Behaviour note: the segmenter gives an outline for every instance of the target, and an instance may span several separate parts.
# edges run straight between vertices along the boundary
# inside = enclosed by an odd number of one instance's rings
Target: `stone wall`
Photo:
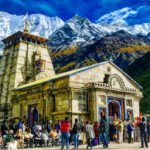
[[[137,91],[137,93],[141,93],[139,87],[138,88],[136,84],[127,77],[126,78],[126,74],[125,76],[124,73],[119,70],[111,64],[110,63],[106,63],[106,64],[99,65],[93,68],[85,70],[86,71],[81,72],[71,76],[70,78],[70,82],[77,82],[84,83],[99,82],[97,81],[102,82],[104,82],[104,79],[106,74],[111,75],[115,75],[115,74],[120,77],[123,81],[125,85],[125,87],[133,89],[136,89]]]
[[[42,45],[34,44],[28,42],[24,42],[22,41],[17,44],[11,45],[8,47],[4,48],[3,56],[1,61],[0,70],[0,106],[8,107],[6,106],[8,105],[12,106],[11,99],[11,98],[13,94],[12,90],[19,86],[27,83],[32,81],[36,79],[40,79],[48,76],[55,75],[55,74],[51,60],[50,56],[49,55],[47,47]],[[36,74],[35,74],[34,70],[36,69],[36,66],[34,66],[33,58],[33,54],[36,52],[40,54],[40,59],[44,60],[45,62],[45,67],[43,71]],[[8,114],[7,112],[7,117],[9,117],[11,113],[11,107]],[[0,118],[2,118],[4,112],[0,112]]]

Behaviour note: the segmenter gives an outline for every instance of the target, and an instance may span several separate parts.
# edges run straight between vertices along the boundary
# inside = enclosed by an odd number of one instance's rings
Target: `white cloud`
[[[134,10],[129,7],[125,7],[125,8],[111,12],[110,13],[103,16],[99,18],[96,22],[98,23],[102,23],[113,24],[111,25],[115,24],[119,24],[118,23],[123,25],[127,25],[126,18],[137,15],[138,11],[136,10]]]

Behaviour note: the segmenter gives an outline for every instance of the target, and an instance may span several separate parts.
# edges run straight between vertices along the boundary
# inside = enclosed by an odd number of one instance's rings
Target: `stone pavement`
[[[107,149],[112,150],[139,150],[137,149],[146,150],[150,150],[150,146],[149,148],[145,148],[141,149],[140,146],[140,142],[138,142],[130,144],[126,143],[122,144],[110,143],[109,148]],[[22,150],[60,150],[60,147],[52,147],[54,148],[50,147],[44,148],[44,147],[42,148],[35,148],[21,149]],[[98,150],[103,149],[102,146],[102,145],[94,147],[93,146],[93,150]],[[79,147],[79,150],[86,150],[86,145],[83,145]],[[72,147],[71,145],[70,150],[73,150],[73,146]]]

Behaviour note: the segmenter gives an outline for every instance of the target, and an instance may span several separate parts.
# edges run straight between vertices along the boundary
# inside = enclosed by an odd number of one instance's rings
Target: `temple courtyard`
[[[131,144],[126,143],[120,144],[115,143],[111,143],[109,144],[109,148],[107,149],[112,150],[134,150],[141,149],[140,146],[140,142],[136,142]],[[62,148],[58,147],[52,147],[54,148],[50,147],[46,147],[48,148],[43,147],[41,148],[30,148],[32,149],[28,148],[28,150],[59,150]],[[100,150],[98,149],[103,149],[102,146],[103,145],[101,145],[93,147],[93,149]],[[83,145],[79,147],[79,150],[86,150],[86,145]],[[144,150],[150,150],[150,146],[149,148],[141,148]],[[73,150],[73,146],[70,146],[70,150]],[[26,149],[21,149],[24,150]]]

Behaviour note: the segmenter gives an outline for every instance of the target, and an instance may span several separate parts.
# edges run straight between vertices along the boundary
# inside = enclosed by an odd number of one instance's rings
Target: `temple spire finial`
[[[25,17],[24,28],[24,30],[23,31],[28,33],[29,32],[28,25],[28,12]]]

